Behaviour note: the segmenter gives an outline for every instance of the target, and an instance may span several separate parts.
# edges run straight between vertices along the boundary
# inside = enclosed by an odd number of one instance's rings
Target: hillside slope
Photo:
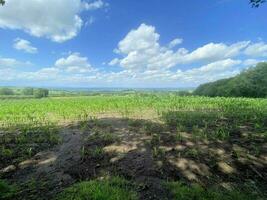
[[[254,67],[250,68],[242,72],[238,75],[234,77],[226,79],[222,79],[217,81],[200,85],[194,92],[195,95],[208,96],[215,97],[213,96],[236,97],[251,97],[262,98],[267,97],[267,62],[263,62]]]

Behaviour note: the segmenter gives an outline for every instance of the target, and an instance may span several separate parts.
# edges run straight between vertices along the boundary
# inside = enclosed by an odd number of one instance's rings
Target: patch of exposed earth
[[[82,133],[79,129],[71,127],[65,127],[61,130],[60,134],[62,141],[60,144],[51,149],[44,151],[38,153],[30,159],[24,161],[18,164],[18,166],[9,166],[5,168],[0,171],[3,177],[8,179],[12,182],[22,185],[22,189],[19,193],[17,199],[36,199],[38,196],[38,199],[51,199],[59,191],[63,188],[70,185],[76,181],[67,173],[68,169],[80,161],[81,156],[80,152],[83,140],[82,139]]]

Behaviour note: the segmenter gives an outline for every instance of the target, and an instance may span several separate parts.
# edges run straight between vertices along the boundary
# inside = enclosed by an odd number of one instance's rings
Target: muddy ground
[[[197,183],[206,188],[217,186],[227,189],[248,185],[258,191],[262,196],[266,198],[267,178],[267,144],[266,137],[252,133],[249,127],[241,127],[237,133],[226,140],[210,140],[206,138],[196,137],[189,131],[177,131],[159,122],[153,122],[145,120],[136,120],[113,118],[98,119],[65,126],[60,129],[61,143],[47,150],[39,152],[31,158],[14,165],[5,166],[0,170],[1,177],[20,186],[19,191],[15,199],[39,199],[43,200],[51,199],[62,190],[76,182],[111,176],[121,176],[135,183],[140,199],[172,199],[172,194],[165,188],[163,183],[167,181],[183,181],[189,184]]]

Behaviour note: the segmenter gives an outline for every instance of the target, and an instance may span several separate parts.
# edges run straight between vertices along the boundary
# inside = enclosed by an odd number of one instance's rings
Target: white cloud
[[[246,66],[251,67],[249,66],[253,66],[260,62],[262,62],[262,61],[254,59],[247,59],[243,61],[243,65]]]
[[[223,43],[210,43],[199,48],[195,50],[189,54],[184,57],[184,61],[185,63],[189,63],[199,61],[205,61],[210,62],[222,59],[231,58],[232,58],[240,54],[244,48],[245,48],[249,45],[250,41],[241,41],[243,42],[238,42],[231,45],[227,45]]]
[[[264,43],[264,42],[260,42],[258,43],[252,44],[247,47],[244,53],[249,56],[258,57],[267,57],[267,44]]]
[[[85,25],[86,27],[93,24],[95,22],[95,18],[91,16],[85,23]]]
[[[21,72],[13,67],[24,66],[26,64],[11,58],[0,58],[0,80],[12,81],[19,80],[33,82],[43,81],[43,83],[71,86],[76,85],[83,86],[87,84],[99,86],[119,86],[132,87],[139,86],[143,87],[170,86],[178,86],[185,85],[194,86],[203,83],[233,76],[239,73],[244,67],[256,64],[259,60],[252,57],[245,55],[254,53],[253,49],[257,51],[257,56],[265,52],[265,42],[253,44],[248,41],[243,41],[230,44],[220,43],[209,43],[190,51],[182,47],[176,50],[169,48],[175,46],[182,42],[175,39],[165,46],[159,45],[160,35],[156,32],[155,27],[142,24],[136,29],[132,30],[119,42],[117,48],[113,51],[119,55],[108,63],[109,65],[122,67],[121,71],[110,71],[112,68],[105,71],[103,68],[93,68],[89,62],[88,58],[78,53],[69,52],[65,54],[49,67],[29,72]]]
[[[171,48],[173,48],[178,45],[181,44],[182,44],[183,40],[184,39],[178,38],[177,38],[173,40],[169,43],[168,47]]]
[[[45,37],[50,39],[56,42],[63,42],[67,40],[71,39],[76,36],[79,32],[83,24],[83,20],[81,18],[79,14],[84,10],[88,10],[97,9],[103,7],[103,3],[105,6],[106,4],[98,0],[89,4],[85,4],[80,0],[27,0],[27,3],[23,0],[8,0],[3,8],[0,13],[0,28],[11,29],[15,29],[22,30],[34,36],[39,37]]]
[[[32,43],[28,41],[20,38],[16,38],[14,41],[13,47],[18,50],[21,50],[28,53],[32,53],[33,54],[38,52],[38,49],[37,48],[32,46],[31,44]]]
[[[191,52],[184,48],[179,48],[176,52],[159,44],[160,35],[156,32],[155,27],[144,24],[141,24],[138,28],[130,31],[126,36],[126,37],[119,42],[118,47],[114,52],[120,54],[123,58],[119,59],[117,58],[112,60],[109,64],[112,65],[119,65],[124,68],[127,69],[139,71],[151,70],[168,69],[172,68],[180,64],[187,64],[199,62],[206,62],[208,63],[216,61],[235,57],[241,54],[242,50],[248,46],[250,42],[248,41],[239,42],[229,45],[222,43],[210,43],[203,46]],[[181,40],[175,40],[168,45],[173,44],[170,46],[177,45]]]
[[[87,57],[83,57],[78,53],[72,53],[66,58],[62,58],[58,59],[55,63],[55,67],[59,68],[67,72],[72,73],[85,73],[89,72],[93,70],[89,62]]]
[[[101,0],[96,0],[96,1],[88,3],[89,2],[84,2],[84,8],[87,10],[94,10],[99,9],[105,7],[109,6],[108,5],[108,3],[106,3]]]
[[[118,72],[111,72],[92,70],[90,72],[82,73],[77,73],[76,69],[71,73],[67,73],[65,69],[70,70],[70,68],[64,66],[70,66],[65,63],[73,63],[67,60],[72,60],[65,57],[65,61],[62,65],[48,68],[44,68],[36,71],[17,73],[19,72],[11,69],[0,70],[0,80],[8,80],[10,81],[15,80],[35,82],[42,81],[47,84],[56,84],[68,86],[90,84],[90,85],[95,84],[98,86],[114,86],[114,85],[127,87],[142,86],[144,87],[149,86],[168,86],[195,85],[206,82],[217,80],[221,78],[225,78],[236,75],[240,71],[235,67],[240,65],[242,61],[238,60],[226,59],[191,69],[183,70],[171,71],[167,69],[157,70],[135,71],[126,69]]]
[[[115,58],[108,63],[110,66],[114,66],[120,63],[120,60],[117,58]]]
[[[232,68],[241,64],[243,62],[240,60],[224,59],[226,60],[222,60],[211,63],[208,64],[200,67],[191,69],[184,71],[178,70],[176,76],[177,74],[177,78],[186,82],[191,81],[189,82],[200,83],[217,80],[220,78],[224,78],[227,77],[232,76],[239,72],[240,71]]]
[[[25,67],[33,65],[30,63],[32,62],[27,62],[29,61],[25,62],[19,61],[13,58],[1,58],[0,56],[0,69],[3,68],[10,68]]]
[[[60,70],[56,68],[50,67],[52,68],[43,68],[37,71],[33,72],[23,72],[19,74],[18,73],[16,78],[18,79],[30,81],[48,81],[52,80],[54,81],[59,78],[60,78]]]

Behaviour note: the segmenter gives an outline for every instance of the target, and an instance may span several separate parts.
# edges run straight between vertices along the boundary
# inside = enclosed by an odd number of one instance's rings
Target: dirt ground
[[[205,187],[218,186],[226,189],[247,184],[254,184],[259,192],[266,193],[267,183],[267,143],[265,138],[252,135],[247,127],[241,127],[241,131],[227,141],[213,140],[208,140],[204,138],[194,138],[190,132],[180,132],[170,129],[159,122],[150,122],[146,120],[130,120],[115,118],[104,118],[99,120],[84,122],[63,127],[60,132],[63,141],[58,145],[46,151],[40,152],[28,160],[23,161],[16,166],[8,166],[0,171],[1,175],[13,183],[24,185],[18,195],[17,199],[52,199],[56,194],[74,183],[79,181],[117,175],[132,181],[136,184],[140,199],[172,199],[171,195],[164,186],[163,182],[170,181],[183,181],[189,183],[197,183]]]

